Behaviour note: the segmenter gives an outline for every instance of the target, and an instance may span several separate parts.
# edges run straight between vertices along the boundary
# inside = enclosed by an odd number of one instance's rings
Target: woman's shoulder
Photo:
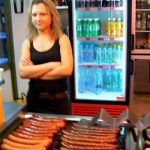
[[[28,38],[23,41],[23,46],[28,47],[30,47],[30,42],[31,44],[30,38],[29,40]]]
[[[67,35],[65,34],[61,34],[59,37],[59,43],[61,43],[64,42],[62,43],[69,41],[69,39]]]

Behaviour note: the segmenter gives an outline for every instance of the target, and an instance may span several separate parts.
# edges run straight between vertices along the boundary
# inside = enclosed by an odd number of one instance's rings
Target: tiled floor
[[[150,94],[148,95],[140,94],[136,94],[133,98],[131,102],[130,103],[130,110],[138,117],[140,117],[144,115],[145,113],[150,112]]]

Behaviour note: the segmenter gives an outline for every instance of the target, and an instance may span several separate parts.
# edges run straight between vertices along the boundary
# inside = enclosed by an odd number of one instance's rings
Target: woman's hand
[[[26,57],[22,57],[20,61],[20,63],[24,66],[26,66],[33,65],[32,61]]]

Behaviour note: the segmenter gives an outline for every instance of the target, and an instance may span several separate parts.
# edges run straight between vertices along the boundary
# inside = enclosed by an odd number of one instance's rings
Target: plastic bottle
[[[114,37],[116,36],[116,18],[113,18],[111,22],[111,36]]]
[[[85,88],[84,77],[84,72],[83,68],[79,68],[78,75],[78,92],[80,93],[84,93],[85,92]]]
[[[146,30],[146,12],[142,12],[141,27],[142,30]]]
[[[119,69],[117,71],[117,85],[118,89],[117,90],[118,92],[122,92],[122,81],[123,83],[122,75],[122,71],[123,70]]]
[[[116,37],[121,37],[121,27],[122,23],[121,22],[121,18],[118,18],[116,21]]]
[[[100,19],[98,18],[94,18],[93,31],[93,36],[99,36],[100,34]]]
[[[89,58],[88,62],[92,62],[90,63],[94,62],[94,45],[95,44],[91,43],[89,45]]]
[[[136,0],[136,9],[140,9],[141,7],[141,0]]]
[[[82,20],[81,19],[77,19],[77,37],[83,36],[82,35]]]
[[[116,64],[116,61],[117,57],[116,59],[117,53],[116,55],[117,51],[117,47],[116,43],[113,44],[112,57],[112,64],[116,65],[114,64]]]
[[[141,20],[141,13],[139,12],[137,12],[136,17],[136,28],[137,30],[141,30],[141,25],[142,27]]]
[[[94,93],[99,94],[102,92],[103,82],[102,73],[102,69],[96,69],[97,78],[96,79],[96,92]]]
[[[105,44],[101,44],[101,63],[104,64],[105,64],[105,54],[106,44],[104,43]]]
[[[93,19],[91,18],[89,18],[89,37],[92,37],[93,35]]]
[[[89,62],[89,43],[85,43],[84,50],[84,60],[83,58],[84,62]]]
[[[83,31],[82,29],[83,33],[82,31],[82,36],[87,37],[87,29],[88,23],[88,19],[84,18],[86,19],[83,19]]]
[[[147,17],[146,29],[149,30],[150,30],[150,14],[148,14]]]
[[[106,28],[107,36],[111,36],[111,18],[108,18],[106,24]]]
[[[118,70],[115,69],[111,70],[111,85],[112,87],[111,88],[113,92],[117,92],[117,87],[118,83],[117,76],[117,71]]]
[[[96,57],[96,63],[99,64],[101,63],[101,46],[97,45],[95,45],[95,49]]]
[[[84,61],[84,43],[80,43],[79,46],[78,59],[79,63],[83,63]]]

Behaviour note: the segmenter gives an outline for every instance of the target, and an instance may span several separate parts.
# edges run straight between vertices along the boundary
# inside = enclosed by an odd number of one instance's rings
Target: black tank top
[[[59,44],[59,40],[56,40],[53,46],[49,49],[43,52],[40,52],[35,49],[33,45],[33,41],[31,39],[30,44],[30,54],[31,60],[35,65],[38,64],[47,63],[45,62],[61,61],[60,48]],[[66,78],[62,78],[64,79],[52,80],[48,80],[34,79],[30,79],[29,86],[29,90],[34,90],[34,92],[45,92],[54,93],[61,92],[66,90]]]

